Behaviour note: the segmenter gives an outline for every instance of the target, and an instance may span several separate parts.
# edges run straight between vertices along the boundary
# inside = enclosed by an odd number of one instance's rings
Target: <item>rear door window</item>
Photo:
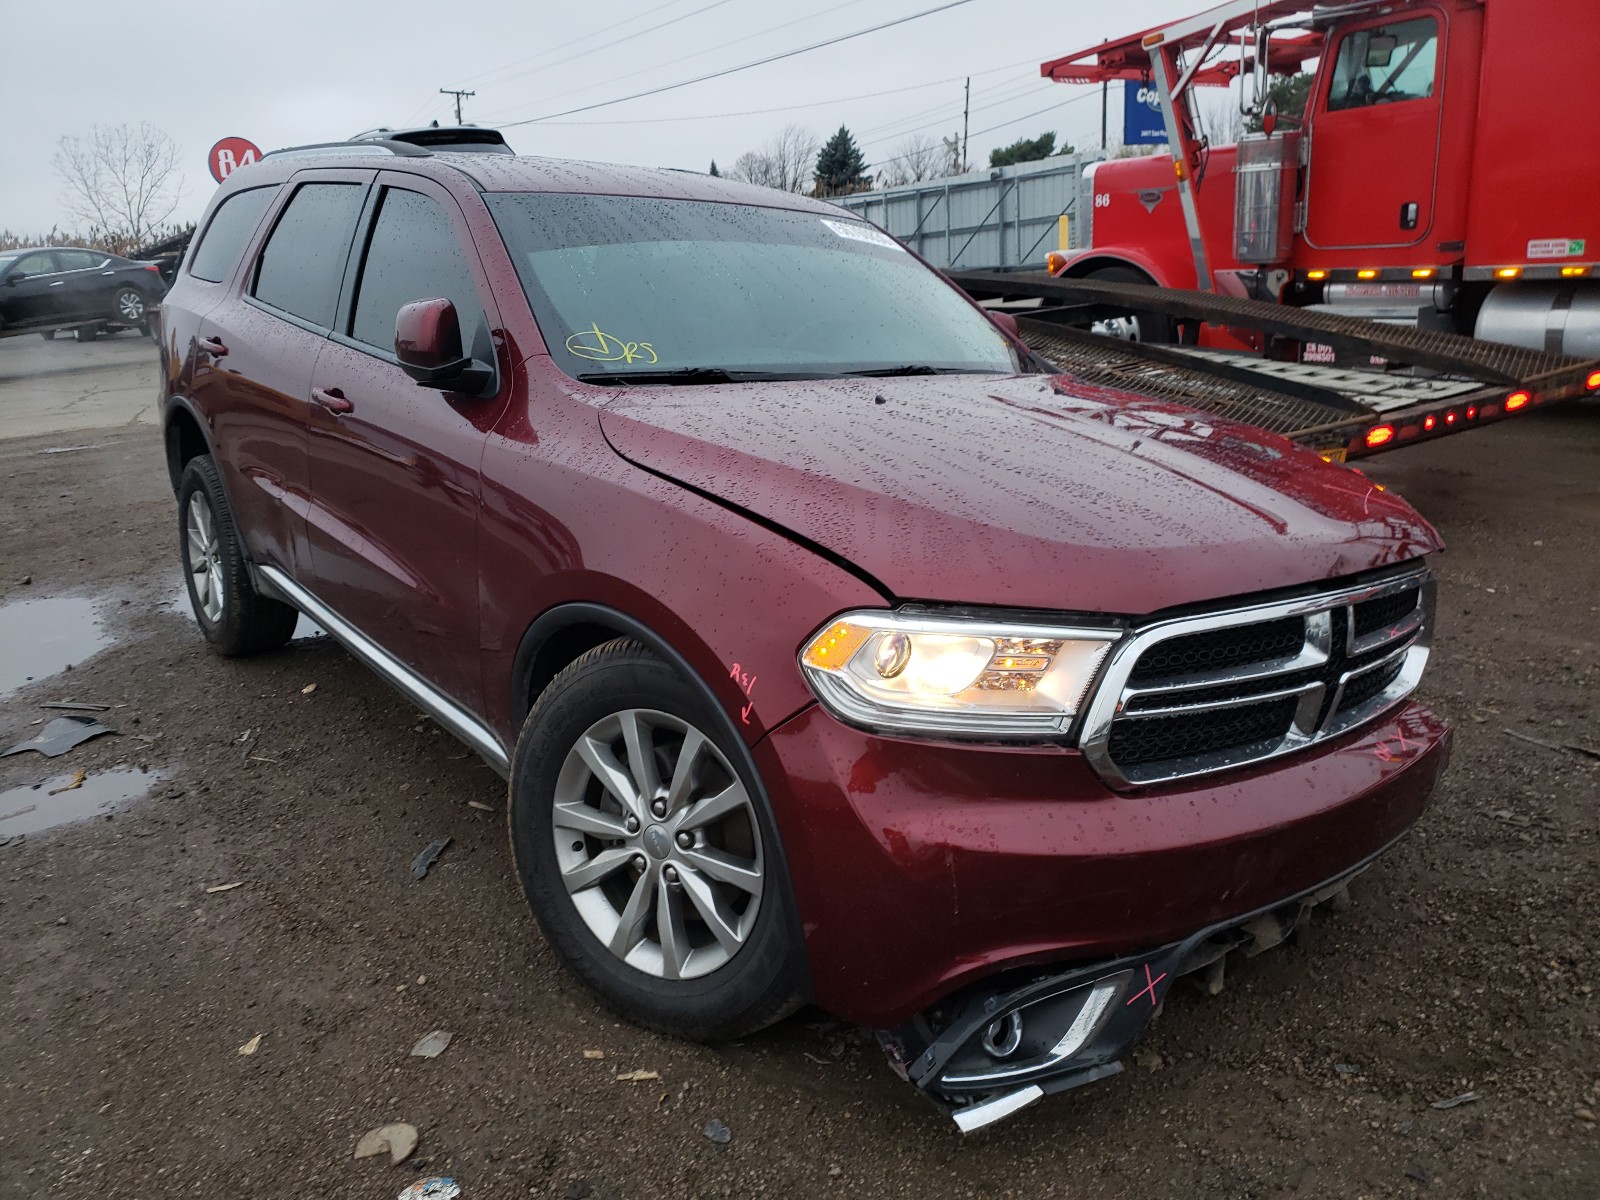
[[[72,271],[93,269],[109,261],[107,255],[91,251],[68,249],[56,251],[63,270]]]
[[[191,260],[189,275],[210,282],[220,282],[229,276],[277,189],[272,186],[239,192],[225,199],[213,215]]]
[[[395,336],[395,318],[399,307],[417,300],[447,298],[456,306],[464,349],[471,353],[486,322],[474,280],[449,216],[438,202],[428,196],[398,188],[386,189],[365,256],[354,307],[350,336],[360,342],[392,354]]]
[[[364,184],[335,182],[302,184],[288,203],[261,253],[253,294],[257,300],[326,330],[333,324],[347,252],[366,193]]]

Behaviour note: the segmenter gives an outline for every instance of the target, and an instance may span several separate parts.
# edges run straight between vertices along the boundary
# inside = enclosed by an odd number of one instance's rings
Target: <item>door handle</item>
[[[228,348],[216,337],[205,337],[197,340],[197,348],[201,351],[216,357],[227,356]]]
[[[63,286],[65,282],[64,280],[57,280],[48,285],[51,287]]]
[[[311,391],[311,400],[335,415],[347,414],[355,410],[352,402],[345,398],[341,390],[337,388],[327,388],[313,387]]]

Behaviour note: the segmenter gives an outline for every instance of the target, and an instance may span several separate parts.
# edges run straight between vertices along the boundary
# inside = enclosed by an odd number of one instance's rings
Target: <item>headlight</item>
[[[834,715],[853,724],[892,731],[980,735],[1051,735],[1065,732],[1084,704],[1099,667],[1119,635],[1116,630],[1017,624],[880,611],[855,611],[839,617],[809,640],[801,652],[801,666],[815,694]]]

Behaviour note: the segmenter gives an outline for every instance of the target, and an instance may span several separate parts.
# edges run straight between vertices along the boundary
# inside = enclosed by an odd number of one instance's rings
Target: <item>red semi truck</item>
[[[1594,0],[1370,0],[1314,7],[1304,0],[1233,0],[1198,15],[1042,64],[1044,77],[1074,84],[1133,79],[1156,89],[1166,118],[1170,153],[1100,163],[1093,169],[1092,247],[1050,259],[1052,275],[1145,283],[1310,307],[1586,358],[1600,357],[1600,36],[1600,5]],[[1202,132],[1194,88],[1226,85],[1239,78],[1242,106],[1266,127],[1232,145],[1210,145]],[[1268,76],[1315,70],[1302,121],[1276,117],[1267,99]],[[1160,339],[1170,324],[1147,318],[1143,334]],[[1309,342],[1306,360],[1332,351]]]

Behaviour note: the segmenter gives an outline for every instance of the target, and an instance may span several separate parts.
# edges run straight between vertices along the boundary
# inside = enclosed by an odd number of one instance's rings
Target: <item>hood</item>
[[[1276,435],[1165,403],[1096,388],[1065,376],[944,376],[615,390],[601,407],[600,424],[614,450],[635,464],[714,496],[811,540],[873,577],[894,599],[1128,614],[1331,579],[1411,559],[1440,547],[1438,535],[1409,505],[1349,468],[1332,465]]]

